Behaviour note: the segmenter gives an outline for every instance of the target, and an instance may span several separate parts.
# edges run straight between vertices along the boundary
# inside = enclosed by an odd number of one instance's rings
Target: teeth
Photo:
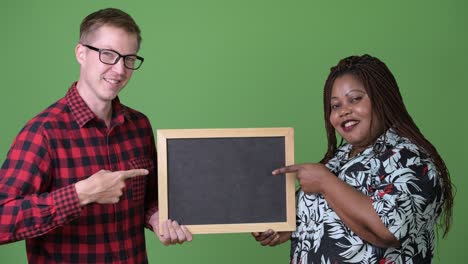
[[[346,128],[347,128],[354,125],[358,123],[357,121],[349,121],[345,123],[344,126]]]
[[[115,79],[105,78],[106,81],[110,82],[115,84],[120,82],[120,81]]]

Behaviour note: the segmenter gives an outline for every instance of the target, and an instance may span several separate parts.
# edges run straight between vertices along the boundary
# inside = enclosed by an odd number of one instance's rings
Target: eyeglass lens
[[[116,64],[121,57],[119,54],[111,50],[107,50],[104,49],[100,50],[100,59],[103,63],[108,64]],[[127,55],[122,57],[124,60],[124,65],[128,68],[133,69],[138,69],[143,61],[136,56],[134,55]]]

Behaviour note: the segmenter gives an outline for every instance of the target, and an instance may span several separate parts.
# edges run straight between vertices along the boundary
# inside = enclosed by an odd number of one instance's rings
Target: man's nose
[[[118,73],[120,74],[124,74],[126,70],[126,68],[124,64],[124,59],[122,58],[121,57],[117,63],[113,65],[113,70]]]

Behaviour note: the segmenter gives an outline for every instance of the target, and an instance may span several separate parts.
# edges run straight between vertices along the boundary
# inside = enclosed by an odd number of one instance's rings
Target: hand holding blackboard
[[[288,166],[277,169],[272,172],[273,175],[278,175],[286,173],[297,173],[297,178],[302,190],[306,193],[322,193],[322,186],[324,186],[327,177],[334,176],[324,164],[318,163],[307,163],[303,164],[292,165]]]
[[[158,237],[162,244],[167,245],[165,246],[176,244],[181,244],[187,241],[189,242],[192,241],[192,236],[191,232],[187,228],[187,227],[183,225],[179,225],[178,221],[169,220],[163,221],[160,226],[159,221],[159,211],[152,215],[149,221],[154,230],[155,233]]]
[[[252,232],[252,236],[263,246],[275,246],[283,243],[289,240],[290,240],[292,232],[277,232],[271,229],[266,230],[268,231],[262,232]]]

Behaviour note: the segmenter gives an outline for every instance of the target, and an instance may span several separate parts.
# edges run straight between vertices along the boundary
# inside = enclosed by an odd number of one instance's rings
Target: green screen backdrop
[[[146,61],[120,95],[122,102],[145,113],[151,121],[154,129],[183,128],[295,127],[296,162],[317,162],[325,152],[326,144],[322,107],[322,88],[330,68],[345,56],[368,53],[382,59],[393,72],[400,86],[406,105],[419,127],[444,157],[458,191],[455,199],[454,222],[448,237],[437,239],[435,263],[457,263],[468,258],[466,242],[468,230],[464,225],[468,222],[467,191],[466,165],[468,144],[466,140],[467,122],[468,75],[465,68],[468,60],[468,5],[466,1],[391,1],[235,0],[73,1],[52,0],[36,1],[17,0],[0,2],[1,51],[0,62],[0,159],[2,163],[15,136],[28,120],[65,94],[70,84],[78,78],[79,67],[74,57],[74,48],[78,40],[79,24],[86,15],[100,8],[117,7],[129,12],[141,27],[143,39],[141,53]],[[152,232],[146,232],[149,263],[289,263],[289,243],[276,247],[261,247],[247,234],[196,235],[192,243],[167,247],[162,246]],[[0,263],[26,263],[24,241],[0,246]]]

